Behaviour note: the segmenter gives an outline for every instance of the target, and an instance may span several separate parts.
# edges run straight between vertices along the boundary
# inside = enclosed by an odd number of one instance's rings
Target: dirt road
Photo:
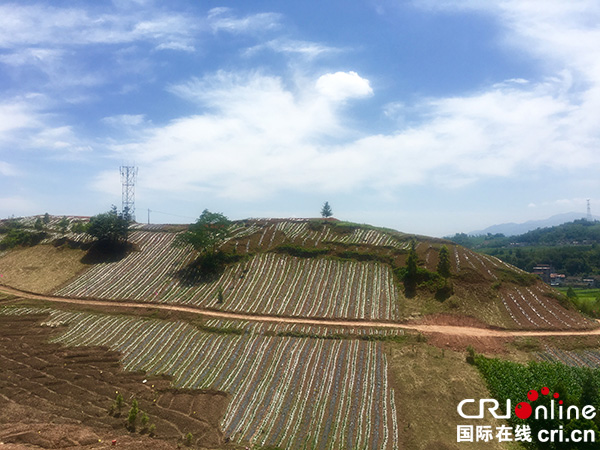
[[[581,336],[600,335],[600,328],[591,330],[539,331],[527,331],[523,330],[513,331],[461,326],[439,325],[431,325],[350,319],[338,320],[316,318],[282,317],[266,315],[251,315],[176,305],[153,303],[142,303],[107,300],[78,299],[31,293],[12,288],[4,285],[0,285],[0,292],[24,298],[79,305],[118,308],[139,308],[181,312],[200,315],[217,319],[225,319],[290,324],[321,326],[338,326],[376,328],[387,328],[411,330],[427,334],[440,334],[452,336],[479,337],[555,336]]]

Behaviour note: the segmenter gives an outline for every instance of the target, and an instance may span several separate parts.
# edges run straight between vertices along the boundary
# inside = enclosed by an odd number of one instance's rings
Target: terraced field
[[[59,344],[49,344],[47,340],[66,329],[60,317],[48,318],[49,310],[2,308],[0,312],[0,401],[2,408],[0,415],[0,440],[5,444],[13,443],[35,445],[39,448],[98,448],[116,437],[122,449],[175,449],[182,436],[189,432],[195,436],[199,445],[214,447],[223,444],[224,438],[219,428],[228,400],[227,394],[216,392],[173,392],[168,379],[152,378],[133,372],[123,372],[120,367],[119,354],[101,347],[66,347]],[[133,397],[139,401],[140,408],[147,412],[158,436],[154,440],[142,434],[132,435],[124,428],[125,417],[107,414],[117,391],[125,398],[124,415]],[[198,410],[197,414],[187,413],[192,408]],[[46,318],[44,325],[39,325]]]
[[[378,262],[343,261],[327,259],[304,259],[270,253],[262,253],[252,257],[250,261],[230,266],[218,279],[208,283],[194,282],[187,279],[183,282],[175,273],[183,269],[193,256],[189,249],[172,247],[172,243],[175,237],[173,233],[139,231],[132,233],[131,239],[140,249],[118,262],[98,264],[77,279],[54,293],[61,296],[124,299],[174,303],[217,308],[229,311],[307,317],[348,318],[362,318],[388,320],[396,320],[399,294],[389,267]],[[221,290],[224,300],[222,304],[217,293]]]
[[[18,316],[33,314],[49,314],[44,326],[65,330],[51,342],[69,346],[104,346],[121,353],[123,367],[130,371],[142,370],[153,375],[166,374],[172,376],[173,387],[227,392],[231,398],[220,424],[225,437],[241,443],[245,442],[299,449],[333,449],[344,448],[393,449],[398,447],[398,429],[394,393],[388,382],[386,357],[381,343],[356,340],[294,338],[260,335],[233,335],[202,332],[185,323],[43,309],[7,307],[0,309],[0,314]]]

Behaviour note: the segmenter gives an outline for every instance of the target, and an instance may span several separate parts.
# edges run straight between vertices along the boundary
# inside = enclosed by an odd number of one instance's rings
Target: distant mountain
[[[556,226],[565,223],[580,219],[585,218],[587,214],[574,212],[570,212],[552,216],[548,219],[527,221],[523,223],[508,223],[493,225],[485,229],[469,232],[468,235],[474,236],[500,233],[508,236],[519,235],[535,229]],[[593,216],[594,219],[599,220],[600,216]]]

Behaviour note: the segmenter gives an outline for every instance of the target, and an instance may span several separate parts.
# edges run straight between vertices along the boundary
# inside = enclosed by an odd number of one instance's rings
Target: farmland
[[[474,368],[465,364],[463,351],[470,343],[479,351],[507,351],[511,339],[473,335],[451,338],[438,331],[426,336],[392,327],[401,322],[405,326],[495,327],[511,331],[581,330],[598,326],[570,307],[566,299],[538,279],[491,256],[482,255],[441,240],[342,222],[292,219],[258,219],[234,222],[221,249],[231,259],[208,278],[198,268],[198,253],[190,247],[173,245],[182,227],[134,224],[129,232],[130,250],[116,258],[89,258],[91,242],[85,233],[61,233],[53,217],[45,244],[12,250],[0,257],[1,283],[46,294],[35,299],[80,303],[63,309],[9,300],[13,305],[0,308],[0,315],[20,319],[38,317],[53,346],[63,349],[106,349],[118,358],[119,366],[128,373],[166,382],[169,389],[158,392],[157,406],[165,409],[181,404],[185,413],[178,424],[163,422],[171,443],[181,441],[185,427],[203,427],[194,420],[194,396],[215,396],[222,401],[219,418],[210,418],[219,431],[212,435],[221,447],[234,449],[251,444],[286,449],[393,448],[442,448],[456,434],[452,427],[436,425],[455,413],[457,395],[467,396],[476,385],[479,396],[488,395]],[[406,293],[402,278],[409,254],[415,254],[422,279],[414,296]],[[450,275],[445,280],[436,272],[444,244],[449,249]],[[431,379],[439,389],[452,390],[441,395],[445,405],[426,404]],[[538,346],[533,357],[551,359],[552,346],[544,351]],[[28,269],[41,256],[48,273]],[[437,298],[439,282],[450,287],[448,297]],[[415,401],[413,391],[423,398]],[[116,315],[117,305],[124,315]]]
[[[398,449],[398,428],[394,392],[389,385],[386,356],[381,343],[353,340],[276,337],[257,334],[246,336],[202,332],[183,322],[175,322],[31,308],[4,308],[0,313],[14,315],[49,314],[43,325],[51,327],[66,327],[64,332],[51,341],[69,346],[104,346],[121,353],[123,368],[132,371],[143,370],[151,375],[167,374],[172,377],[173,386],[178,388],[215,390],[228,392],[232,398],[221,422],[224,435],[236,441],[301,449],[353,448]]]
[[[372,318],[392,320],[398,317],[396,307],[398,295],[390,269],[376,262],[337,261],[321,259],[315,260],[268,254],[257,255],[247,262],[228,267],[218,280],[207,283],[183,283],[171,274],[179,268],[172,261],[182,261],[184,250],[171,248],[172,234],[149,233],[145,235],[133,235],[132,240],[142,246],[153,246],[156,252],[146,253],[142,250],[119,262],[99,265],[55,293],[59,295],[116,299],[128,299],[187,304],[202,307],[220,307],[227,311],[255,313],[259,312],[277,315],[338,318]],[[219,306],[218,289],[223,291],[224,304]]]

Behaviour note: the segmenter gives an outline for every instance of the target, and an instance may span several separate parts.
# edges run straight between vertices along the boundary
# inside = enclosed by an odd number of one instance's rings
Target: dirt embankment
[[[540,337],[545,336],[585,336],[600,335],[600,328],[584,330],[518,330],[514,331],[486,328],[478,326],[478,322],[467,321],[463,324],[455,323],[451,325],[418,322],[403,323],[354,319],[350,320],[291,317],[235,313],[177,305],[142,303],[69,298],[25,292],[8,286],[0,285],[0,292],[25,298],[92,307],[107,308],[146,309],[151,308],[157,310],[178,312],[201,315],[206,317],[235,320],[267,322],[274,323],[311,325],[318,326],[332,326],[390,328],[411,330],[426,334],[438,334],[467,337],[498,338],[506,338],[522,336]]]

